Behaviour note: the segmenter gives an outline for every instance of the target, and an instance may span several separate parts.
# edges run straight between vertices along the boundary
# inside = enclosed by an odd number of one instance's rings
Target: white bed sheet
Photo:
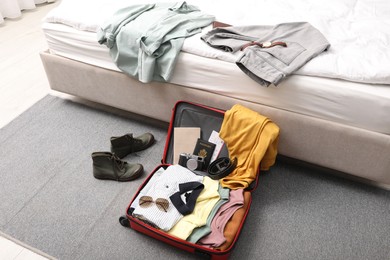
[[[344,79],[349,81],[380,84],[390,84],[390,2],[386,0],[281,0],[243,0],[230,2],[223,0],[190,0],[186,2],[197,6],[204,12],[214,15],[218,21],[236,25],[274,25],[279,23],[307,21],[321,31],[331,44],[329,50],[310,61],[294,74]],[[96,31],[104,21],[110,17],[117,9],[134,4],[153,3],[168,0],[62,0],[61,4],[44,18],[46,22],[61,23],[71,26],[79,30]],[[203,56],[217,58],[230,62],[235,57],[205,45],[198,37],[194,37],[190,40],[186,40],[182,51]]]
[[[197,55],[183,51],[180,55],[171,82],[177,84],[213,92],[221,95],[233,97],[278,108],[361,128],[381,133],[390,134],[390,118],[387,114],[390,110],[390,86],[382,84],[366,84],[336,79],[299,75],[292,75],[285,80],[277,87],[263,87],[245,75],[234,63]],[[93,65],[113,70],[120,71],[112,61],[107,48],[97,43],[95,33],[76,29],[67,25],[44,22],[42,28],[47,40],[50,52],[65,57]]]

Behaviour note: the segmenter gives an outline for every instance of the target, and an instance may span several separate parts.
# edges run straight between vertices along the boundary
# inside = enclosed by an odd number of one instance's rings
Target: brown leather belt
[[[242,50],[241,51],[250,46],[258,46],[262,48],[270,48],[276,46],[288,47],[286,43],[281,41],[271,42],[265,42],[259,43],[261,42],[253,42],[255,41],[248,43],[242,46],[240,50]]]

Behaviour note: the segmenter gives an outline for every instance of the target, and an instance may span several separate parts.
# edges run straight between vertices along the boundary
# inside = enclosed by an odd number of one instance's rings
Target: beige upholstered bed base
[[[320,166],[345,173],[365,179],[386,187],[390,185],[390,136],[348,126],[266,106],[259,103],[255,103],[192,88],[166,83],[158,83],[144,84],[119,72],[104,69],[47,53],[42,51],[41,56],[51,88],[58,91],[149,117],[168,122],[174,105],[178,100],[186,100],[228,110],[232,105],[239,103],[260,113],[272,119],[280,128],[279,154]]]

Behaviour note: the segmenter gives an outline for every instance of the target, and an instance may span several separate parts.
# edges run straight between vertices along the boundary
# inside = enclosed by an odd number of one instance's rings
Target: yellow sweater
[[[220,180],[222,186],[232,189],[245,189],[256,177],[258,166],[261,164],[260,170],[268,170],[275,162],[277,151],[279,132],[279,127],[269,119],[241,105],[236,104],[229,110],[225,112],[224,118],[219,135],[224,141],[227,146],[229,152],[229,156],[232,160],[235,156],[238,162],[235,170],[228,176]]]

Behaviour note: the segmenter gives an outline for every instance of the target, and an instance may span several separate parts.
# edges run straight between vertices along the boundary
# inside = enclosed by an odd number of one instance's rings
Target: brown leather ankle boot
[[[140,151],[146,149],[151,146],[154,142],[155,141],[154,136],[150,133],[145,133],[137,137],[133,137],[133,135],[131,134],[127,134],[122,136],[116,137],[112,137],[110,138],[111,144],[111,152],[115,153],[119,158],[122,158],[131,153]]]
[[[95,178],[100,179],[104,179],[122,181],[128,181],[133,180],[139,177],[143,172],[143,166],[140,164],[130,164],[126,162],[119,159],[115,154],[108,152],[92,152],[93,168],[93,174]]]

